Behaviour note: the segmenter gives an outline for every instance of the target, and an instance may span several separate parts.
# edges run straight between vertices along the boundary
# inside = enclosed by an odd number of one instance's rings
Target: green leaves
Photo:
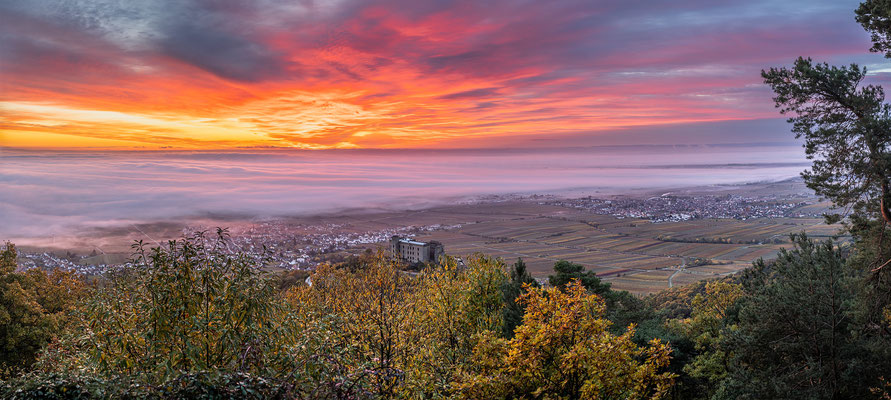
[[[888,195],[888,178],[891,168],[888,146],[891,139],[891,122],[888,105],[884,103],[884,93],[880,86],[859,86],[866,75],[866,69],[855,65],[838,67],[815,63],[810,59],[798,58],[792,68],[772,68],[761,73],[765,81],[777,95],[774,99],[781,112],[792,114],[789,120],[797,137],[804,137],[806,153],[814,162],[812,168],[802,174],[808,186],[840,207],[850,207],[853,213],[861,215],[881,216],[881,200]]]
[[[574,280],[578,280],[587,290],[593,293],[604,295],[610,291],[610,287],[609,283],[602,283],[593,271],[585,271],[584,266],[564,260],[561,260],[555,263],[554,268],[555,274],[548,277],[551,286],[562,288]]]
[[[90,333],[87,343],[91,362],[101,371],[109,373],[145,374],[161,379],[185,371],[223,369],[233,371],[267,372],[273,359],[282,353],[280,330],[283,311],[274,286],[255,266],[256,260],[242,254],[229,254],[223,251],[226,247],[226,231],[219,231],[215,239],[207,239],[202,232],[186,239],[168,242],[167,248],[158,247],[147,251],[137,242],[135,265],[110,277],[110,282],[91,297],[85,306],[83,321]]]
[[[804,137],[807,156],[813,160],[812,168],[801,173],[807,185],[819,195],[831,200],[837,207],[844,209],[847,215],[830,214],[825,218],[828,223],[837,222],[848,216],[850,232],[858,239],[872,219],[891,222],[891,154],[888,147],[891,142],[891,107],[884,102],[884,93],[881,87],[860,85],[866,74],[866,69],[855,65],[838,67],[815,63],[811,59],[799,58],[791,69],[775,67],[761,73],[764,80],[776,93],[775,102],[782,113],[792,114],[789,120],[797,137]]]
[[[867,0],[860,4],[856,11],[856,21],[861,24],[866,31],[870,33],[873,46],[869,51],[884,53],[886,57],[891,58],[891,1],[887,0]]]
[[[249,374],[214,371],[178,374],[155,385],[142,383],[127,376],[115,376],[104,378],[86,374],[55,374],[24,376],[8,382],[0,383],[0,398],[15,400],[54,399],[201,399],[209,400],[240,399],[290,399],[295,397],[294,388],[287,382],[254,376]]]
[[[854,239],[852,258],[846,261],[831,242],[815,243],[802,236],[794,236],[795,249],[781,253],[775,266],[758,262],[742,281],[748,293],[739,314],[739,331],[728,345],[736,348],[735,376],[725,381],[724,393],[741,393],[757,397],[820,398],[859,398],[866,395],[865,385],[877,383],[876,370],[888,370],[888,332],[880,314],[891,302],[889,291],[887,226],[891,219],[891,105],[887,105],[882,87],[862,84],[868,72],[855,64],[838,67],[799,57],[792,68],[772,68],[761,73],[764,80],[774,91],[776,105],[782,113],[789,114],[795,136],[804,138],[806,154],[813,162],[812,168],[802,173],[808,186],[845,212],[825,215],[827,223],[843,221]],[[891,0],[865,0],[856,11],[856,19],[871,35],[873,46],[870,50],[891,58]],[[872,271],[869,281],[857,272]]]
[[[510,272],[510,280],[504,284],[502,290],[505,304],[504,309],[504,321],[503,336],[507,338],[513,337],[516,327],[520,325],[526,308],[518,302],[518,298],[526,292],[526,287],[538,288],[540,286],[536,280],[528,273],[526,266],[521,258],[516,262]]]
[[[867,342],[857,340],[853,318],[857,273],[848,267],[840,250],[831,242],[813,242],[803,235],[793,235],[794,249],[782,251],[774,265],[759,263],[745,279],[746,296],[740,302],[738,328],[731,333],[724,345],[734,349],[730,379],[724,383],[738,395],[747,394],[756,398],[861,398],[867,394],[867,381],[876,379],[874,369],[866,368],[870,358],[861,346]]]

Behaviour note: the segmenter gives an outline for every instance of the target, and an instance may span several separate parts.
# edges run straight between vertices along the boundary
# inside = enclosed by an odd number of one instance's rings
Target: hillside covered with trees
[[[605,398],[878,398],[889,395],[885,380],[891,370],[890,315],[885,292],[870,272],[856,266],[863,261],[856,248],[795,236],[795,248],[783,252],[775,263],[758,263],[741,275],[666,291],[642,299],[612,289],[578,264],[560,262],[544,288],[527,274],[522,260],[512,265],[479,254],[460,268],[452,258],[413,275],[382,253],[367,253],[345,264],[320,266],[311,276],[311,286],[301,282],[283,285],[289,274],[264,273],[243,256],[224,252],[226,236],[222,229],[216,237],[196,236],[168,243],[166,248],[138,249],[134,264],[95,282],[80,282],[75,276],[38,271],[14,272],[15,248],[9,244],[3,253],[3,390],[3,398],[194,398],[312,398],[373,399],[414,398]]]

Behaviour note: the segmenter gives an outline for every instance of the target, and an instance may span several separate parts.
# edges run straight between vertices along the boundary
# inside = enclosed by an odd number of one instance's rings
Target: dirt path
[[[683,262],[682,263],[678,268],[668,279],[668,287],[671,288],[673,287],[673,283],[672,281],[675,276],[683,270],[686,266],[686,257],[682,257]]]

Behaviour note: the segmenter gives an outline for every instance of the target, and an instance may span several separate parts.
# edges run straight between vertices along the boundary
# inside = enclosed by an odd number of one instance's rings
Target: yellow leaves
[[[692,302],[693,309],[690,318],[681,319],[669,322],[669,326],[692,338],[698,347],[707,347],[717,339],[727,309],[735,303],[743,294],[742,285],[718,281],[706,283],[705,293],[696,295]]]
[[[891,326],[891,306],[885,308],[883,312],[884,321],[890,328]]]
[[[738,284],[733,284],[720,281],[706,283],[706,293],[697,295],[693,301],[693,313],[695,314],[712,316],[716,318],[724,318],[726,309],[730,306],[743,295],[742,287]]]
[[[481,341],[475,354],[478,371],[465,379],[461,387],[463,395],[469,399],[487,396],[508,397],[523,397],[531,394],[543,398],[657,398],[662,396],[671,385],[674,375],[662,371],[670,359],[670,348],[658,341],[651,342],[649,346],[641,348],[633,342],[634,330],[633,324],[623,335],[615,336],[608,332],[609,323],[604,317],[605,305],[602,299],[586,291],[578,280],[570,283],[564,292],[556,288],[530,289],[519,299],[526,305],[526,314],[513,339],[508,340],[486,337],[486,342]]]
[[[17,264],[17,252],[14,244],[9,242],[5,242],[5,248],[0,253],[0,276],[11,273],[16,270]]]
[[[667,323],[667,327],[691,339],[698,353],[691,362],[684,366],[684,371],[693,377],[706,378],[712,381],[723,379],[726,375],[726,362],[728,355],[720,345],[727,330],[737,330],[737,325],[726,325],[725,318],[727,310],[744,294],[741,285],[718,281],[706,283],[705,293],[697,294],[692,301],[693,309],[689,318],[673,320]]]
[[[343,360],[348,369],[367,376],[366,371],[374,371],[373,377],[399,376],[398,380],[373,378],[371,387],[382,396],[396,395],[409,397],[450,396],[454,382],[472,363],[473,353],[480,336],[495,335],[502,327],[503,297],[501,289],[508,278],[503,261],[480,256],[466,259],[466,267],[459,268],[452,258],[444,258],[442,265],[424,270],[415,276],[400,270],[399,265],[379,253],[361,268],[353,271],[326,266],[320,267],[312,276],[313,286],[290,290],[285,296],[299,316],[297,324],[312,324],[298,321],[303,318],[318,321],[334,316],[337,326],[331,334],[334,342],[351,349],[348,360]]]
[[[4,250],[0,251],[0,325],[2,333],[0,337],[0,379],[4,375],[32,365],[36,360],[38,353],[52,340],[57,336],[59,330],[67,321],[67,314],[73,307],[84,285],[71,273],[56,271],[49,273],[37,268],[16,272],[17,264],[15,246],[7,242]]]
[[[453,392],[454,383],[472,364],[473,353],[480,336],[490,336],[502,330],[504,302],[502,288],[509,278],[502,260],[476,255],[465,260],[466,268],[459,268],[453,259],[445,258],[439,268],[430,268],[419,274],[412,301],[415,310],[414,327],[416,338],[415,351],[410,361],[410,383],[430,392],[449,394]]]
[[[286,295],[287,300],[293,305],[297,316],[297,323],[313,327],[321,325],[325,321],[334,324],[328,332],[335,346],[350,349],[342,361],[351,374],[369,375],[376,393],[384,397],[392,395],[401,379],[413,343],[412,304],[410,300],[415,284],[412,278],[400,270],[398,264],[379,251],[368,264],[353,272],[327,265],[320,266],[312,276],[312,286],[293,289]],[[375,371],[371,374],[365,374],[366,370]]]
[[[595,317],[604,314],[606,309],[605,302],[598,296],[588,294],[586,290],[578,280],[573,280],[566,288],[565,293],[556,287],[535,290],[527,285],[525,294],[520,296],[519,302],[526,306],[526,313],[522,319],[527,331],[531,325],[562,330],[578,329],[584,332],[599,328],[606,328],[597,326]],[[578,325],[579,320],[592,322]],[[605,319],[599,322],[606,323]]]
[[[564,290],[528,288],[518,300],[527,310],[512,339],[504,339],[505,288],[511,280],[503,261],[478,255],[467,259],[465,268],[446,258],[443,265],[413,275],[400,269],[398,264],[379,252],[348,269],[322,265],[311,275],[312,286],[293,286],[280,297],[266,291],[248,275],[232,275],[226,268],[223,281],[203,273],[205,269],[160,260],[165,274],[151,275],[151,282],[141,275],[93,294],[86,312],[92,329],[83,341],[102,372],[137,371],[160,375],[179,370],[241,367],[242,362],[305,381],[309,385],[328,385],[337,390],[348,387],[377,398],[657,398],[671,385],[673,376],[663,371],[669,360],[670,347],[656,340],[643,347],[634,343],[634,325],[621,335],[610,334],[604,299],[587,292],[580,282],[572,281]],[[182,282],[167,274],[183,276]]]

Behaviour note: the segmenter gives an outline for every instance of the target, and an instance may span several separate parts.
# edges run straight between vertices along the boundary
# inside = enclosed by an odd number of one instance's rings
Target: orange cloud
[[[4,18],[0,27],[6,46],[0,50],[0,145],[23,147],[178,148],[286,147],[316,148],[468,146],[477,143],[508,145],[516,139],[535,135],[583,136],[618,128],[775,117],[767,91],[758,84],[757,70],[766,65],[780,63],[803,51],[829,55],[863,50],[854,24],[815,28],[812,22],[831,18],[832,9],[791,4],[806,18],[794,21],[756,12],[757,6],[690,1],[643,10],[624,8],[622,2],[561,1],[524,4],[497,1],[488,5],[459,1],[435,3],[389,0],[358,4],[348,0],[320,4],[284,2],[171,2],[148,0],[130,8],[107,5],[100,14],[86,9],[18,4],[0,6]],[[726,25],[726,14],[753,24]],[[704,17],[690,21],[688,10],[700,11]],[[770,35],[779,29],[797,34]]]

